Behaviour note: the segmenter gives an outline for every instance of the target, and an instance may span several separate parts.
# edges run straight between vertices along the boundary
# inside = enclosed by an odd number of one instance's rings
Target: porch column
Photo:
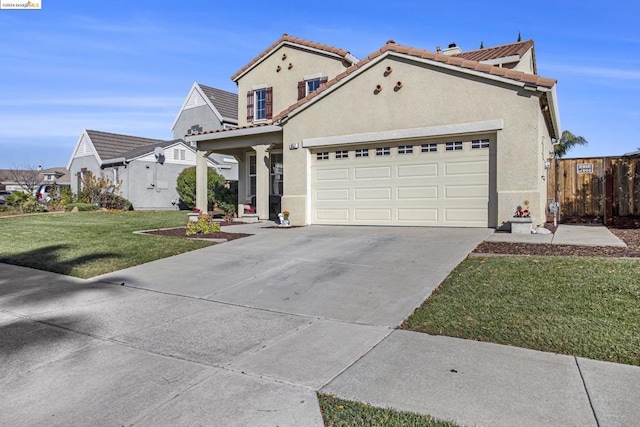
[[[270,167],[269,154],[267,150],[271,145],[257,145],[252,147],[256,153],[256,212],[261,220],[269,220],[269,189]]]
[[[196,152],[196,208],[200,209],[201,212],[206,213],[208,208],[207,193],[207,175],[208,171],[207,162],[207,152],[198,149]]]

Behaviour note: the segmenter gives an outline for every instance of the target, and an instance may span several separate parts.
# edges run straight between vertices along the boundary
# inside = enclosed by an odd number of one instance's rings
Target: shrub
[[[99,203],[100,207],[108,209],[119,210],[132,210],[132,203],[123,197],[118,195],[110,194],[105,194],[102,198]]]
[[[178,176],[176,184],[176,189],[181,200],[190,210],[196,205],[196,166],[193,167],[185,168]],[[219,193],[224,189],[225,181],[224,177],[220,175],[212,168],[208,168],[207,175],[207,197],[208,207],[212,207]]]
[[[79,212],[80,211],[94,211],[99,209],[99,207],[95,205],[87,203],[79,202],[75,202],[77,203],[71,203],[66,205],[65,209],[66,211],[70,211],[77,207]]]
[[[231,222],[235,219],[236,209],[236,205],[228,202],[220,201],[218,202],[218,206],[224,213],[224,220],[227,222]]]
[[[39,203],[31,193],[21,192],[14,192],[6,197],[5,200],[6,205],[13,207],[18,210],[22,213],[31,213],[44,212],[46,209]]]
[[[215,233],[220,231],[220,224],[213,221],[211,215],[202,214],[198,216],[198,221],[188,221],[186,227],[186,235],[205,234],[210,234]]]

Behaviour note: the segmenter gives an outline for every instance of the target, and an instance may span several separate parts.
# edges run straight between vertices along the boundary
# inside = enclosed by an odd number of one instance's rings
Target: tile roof
[[[285,33],[279,39],[231,76],[231,79],[234,81],[242,75],[246,71],[252,67],[262,59],[270,54],[269,53],[281,44],[287,42],[323,51],[345,57],[350,53],[347,50],[299,38],[290,36]]]
[[[160,147],[165,148],[176,143],[180,142],[185,143],[181,138],[176,140],[164,141],[160,141],[156,143],[139,147],[134,148],[128,151],[121,153],[116,157],[124,157],[127,161],[153,152],[156,147]]]
[[[125,153],[135,148],[166,142],[161,140],[117,134],[91,130],[86,131],[92,142],[99,156],[102,160],[120,157]]]
[[[242,129],[247,129],[256,128],[273,125],[272,121],[268,121],[262,123],[239,126],[233,127],[235,128],[220,129],[205,131],[184,136],[194,136],[207,134],[211,134],[229,132],[236,131]]]
[[[534,43],[532,39],[527,41],[519,42],[481,49],[460,53],[461,54],[451,55],[458,58],[480,62],[495,59],[517,55],[521,57],[530,49],[534,47]]]
[[[343,72],[307,96],[299,100],[273,118],[274,122],[282,118],[291,112],[319,95],[332,86],[378,57],[387,52],[393,52],[430,60],[458,67],[464,70],[471,70],[520,82],[527,84],[549,88],[553,87],[556,83],[555,79],[540,77],[540,76],[512,70],[461,58],[454,56],[440,54],[397,44],[390,40],[381,48],[347,69]]]
[[[228,119],[237,122],[238,118],[238,95],[234,93],[211,87],[198,83],[198,85],[224,119]]]

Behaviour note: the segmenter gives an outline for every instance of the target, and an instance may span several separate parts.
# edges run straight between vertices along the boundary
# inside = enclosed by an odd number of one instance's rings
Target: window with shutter
[[[252,122],[254,118],[254,91],[249,91],[247,94],[247,122]]]
[[[247,98],[247,121],[251,122],[268,119],[271,119],[273,114],[273,102],[272,89],[270,86],[269,88],[257,89],[248,93]]]
[[[266,119],[271,119],[273,115],[273,100],[272,87],[270,87],[266,89]]]

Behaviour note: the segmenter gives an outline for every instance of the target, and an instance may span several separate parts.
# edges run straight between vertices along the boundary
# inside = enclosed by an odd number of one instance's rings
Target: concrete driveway
[[[307,227],[287,230],[257,228],[254,236],[125,270],[86,281],[0,263],[0,377],[1,425],[66,424],[130,425],[261,425],[322,426],[315,393],[377,345],[418,306],[475,245],[491,234],[491,230],[352,227]]]

